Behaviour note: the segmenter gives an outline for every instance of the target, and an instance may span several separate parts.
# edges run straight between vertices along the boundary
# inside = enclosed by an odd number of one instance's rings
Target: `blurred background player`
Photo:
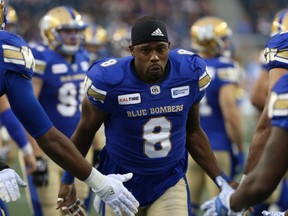
[[[101,26],[101,25],[90,23],[88,23],[88,25],[84,32],[85,39],[84,40],[84,45],[89,54],[90,62],[91,63],[102,58],[108,57],[108,51],[106,47],[106,46],[108,42],[108,37],[106,29]]]
[[[131,27],[127,24],[123,22],[119,23],[115,23],[111,24],[107,27],[107,31],[109,40],[109,49],[111,50],[111,54],[110,55],[114,57],[122,57],[129,56],[130,54],[129,46],[131,41],[131,38],[130,33]]]
[[[39,101],[56,127],[68,137],[70,137],[76,128],[80,118],[81,106],[81,102],[84,94],[83,83],[89,64],[89,57],[81,45],[83,41],[86,24],[82,21],[81,16],[75,9],[64,6],[60,6],[51,9],[45,14],[41,20],[39,25],[43,43],[31,43],[30,46],[36,62],[34,78],[33,76],[32,80],[34,92]],[[37,215],[52,216],[62,214],[55,209],[55,200],[60,187],[63,169],[57,165],[44,154],[37,152],[37,161],[43,165],[42,168],[43,172],[39,172],[33,176],[32,182],[37,188],[38,196],[41,206],[41,211],[37,209]],[[89,188],[83,182],[77,181],[76,186],[81,200],[87,197]],[[92,157],[87,160],[92,162]]]
[[[251,94],[251,101],[252,105],[258,109],[260,113],[263,111],[266,101],[267,96],[269,91],[269,72],[266,67],[266,63],[264,55],[264,50],[262,50],[259,57],[261,65],[262,70],[260,72],[259,76],[255,82],[252,89]],[[258,216],[262,215],[262,211],[267,209],[284,211],[284,210],[288,209],[288,183],[287,174],[283,179],[271,196],[265,202],[258,205],[254,207],[254,211],[253,216]],[[276,34],[280,32],[287,31],[288,29],[288,9],[286,8],[277,12],[275,15],[271,25],[270,35],[271,37]]]
[[[200,120],[202,128],[206,133],[210,141],[211,146],[220,167],[233,179],[236,173],[236,165],[239,165],[237,172],[241,172],[244,165],[243,130],[241,120],[241,114],[238,107],[237,95],[240,90],[239,81],[240,83],[240,69],[239,64],[232,60],[232,43],[230,39],[232,32],[227,23],[218,17],[207,16],[199,19],[191,26],[192,49],[198,53],[205,61],[207,65],[207,70],[211,75],[212,79],[210,85],[207,89],[206,94],[200,103]],[[187,177],[189,185],[193,215],[197,215],[197,211],[201,202],[201,198],[206,188],[208,192],[208,197],[212,197],[219,193],[219,190],[214,183],[196,163],[190,156]]]

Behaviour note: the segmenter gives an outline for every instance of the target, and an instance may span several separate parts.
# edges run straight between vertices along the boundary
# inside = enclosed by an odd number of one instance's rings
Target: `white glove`
[[[100,214],[101,208],[101,203],[102,201],[100,197],[96,194],[95,193],[95,197],[93,202],[93,206],[95,210],[96,213],[99,214]]]
[[[264,210],[263,212],[262,210],[262,215],[265,216],[284,216],[285,214],[285,212],[271,212]]]
[[[205,211],[204,212],[204,216],[241,216],[243,211],[239,212],[234,212],[230,207],[230,199],[231,195],[235,190],[225,181],[223,177],[219,176],[217,177],[216,178],[217,184],[221,187],[221,191],[218,196],[215,197],[207,201],[201,205],[201,210]]]
[[[20,198],[20,194],[18,185],[22,187],[26,187],[27,185],[27,183],[23,181],[20,177],[13,169],[7,168],[0,171],[0,197],[3,201],[10,202],[11,200],[14,201]]]
[[[99,190],[92,189],[103,201],[111,207],[117,216],[122,216],[121,211],[125,212],[128,216],[134,216],[138,211],[139,204],[132,194],[128,191],[126,187],[124,187],[123,182],[125,182],[129,180],[133,177],[132,173],[122,174],[111,174],[106,176],[104,182]]]

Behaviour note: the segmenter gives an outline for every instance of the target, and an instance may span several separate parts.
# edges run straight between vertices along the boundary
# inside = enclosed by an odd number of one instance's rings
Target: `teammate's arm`
[[[256,129],[253,135],[252,140],[251,147],[250,145],[248,156],[246,163],[246,168],[245,166],[244,174],[246,174],[253,170],[260,158],[266,143],[269,137],[271,131],[270,120],[268,117],[267,112],[267,100],[266,99],[266,103],[263,111],[257,124]],[[270,91],[271,89],[275,84],[284,74],[288,74],[288,70],[281,68],[274,68],[269,71],[269,92],[267,98],[269,98]]]
[[[251,95],[251,102],[253,106],[257,108],[260,112],[262,112],[264,108],[268,92],[269,86],[269,74],[267,70],[263,68],[259,76],[255,82],[252,88]]]
[[[285,173],[288,167],[288,158],[286,153],[288,150],[288,134],[287,130],[276,126],[272,128],[272,131],[262,156],[259,162],[253,171],[251,171],[237,189],[231,196],[230,203],[232,210],[238,210],[243,209],[258,203],[265,200],[273,191],[281,180]]]
[[[225,127],[229,137],[233,144],[235,144],[237,148],[239,153],[243,153],[243,133],[241,117],[240,111],[237,105],[234,93],[237,87],[235,84],[228,84],[222,87],[221,87],[219,95],[219,102],[221,109],[225,122]]]

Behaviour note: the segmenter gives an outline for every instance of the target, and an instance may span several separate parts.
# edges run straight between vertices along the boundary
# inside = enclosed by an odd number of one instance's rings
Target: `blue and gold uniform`
[[[193,104],[198,103],[203,97],[206,89],[210,82],[210,77],[206,70],[206,64],[200,57],[193,53],[182,49],[176,49],[169,52],[168,66],[166,68],[166,77],[157,84],[148,84],[141,81],[132,68],[133,57],[127,57],[119,59],[109,59],[98,61],[88,70],[86,83],[88,87],[87,93],[90,100],[95,106],[104,111],[109,113],[109,118],[105,123],[106,145],[100,155],[100,163],[99,170],[105,174],[133,172],[133,178],[125,184],[142,206],[149,205],[163,195],[167,189],[177,184],[185,175],[187,167],[186,132],[186,123],[189,111]]]

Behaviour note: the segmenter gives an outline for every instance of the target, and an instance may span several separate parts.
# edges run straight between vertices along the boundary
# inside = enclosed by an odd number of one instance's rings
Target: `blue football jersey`
[[[5,73],[8,71],[12,71],[20,74],[30,80],[34,72],[32,70],[34,66],[34,61],[33,56],[26,42],[22,38],[15,34],[10,33],[6,31],[0,31],[0,51],[1,49],[0,56],[0,60],[1,82],[0,92],[2,96],[6,91],[5,80]]]
[[[53,125],[35,97],[33,91],[31,80],[35,63],[33,55],[26,42],[22,38],[15,34],[0,30],[0,67],[1,75],[0,92],[1,96],[6,93],[7,95],[12,109],[27,131],[35,138],[41,136],[49,130]]]
[[[57,128],[68,137],[70,137],[76,128],[81,115],[81,104],[84,94],[83,82],[86,75],[86,72],[89,66],[89,57],[86,51],[82,50],[82,49],[77,52],[74,57],[73,63],[71,64],[60,54],[41,44],[30,44],[36,63],[35,68],[35,76],[43,80],[43,85],[38,99],[56,128]]]
[[[268,116],[273,119],[272,120],[272,124],[273,126],[277,126],[286,129],[288,129],[288,75],[283,75],[279,80],[274,86],[272,89],[269,99],[268,108]]]
[[[205,97],[202,100],[200,104],[200,119],[201,125],[203,129],[206,133],[209,139],[211,146],[212,150],[231,150],[231,142],[226,131],[224,118],[221,109],[219,102],[219,97],[220,89],[224,86],[228,84],[234,83],[236,84],[239,80],[239,75],[240,73],[238,65],[234,62],[226,58],[220,57],[213,58],[204,59],[207,65],[207,70],[211,76],[211,82],[208,88],[207,88]]]
[[[273,68],[283,68],[288,69],[288,63],[287,65],[288,59],[288,32],[283,32],[277,34],[270,38],[268,42],[265,47],[264,53],[266,61],[266,66],[264,67],[268,70],[270,70]]]
[[[164,80],[157,84],[148,84],[139,79],[132,70],[131,63],[134,57],[129,57],[118,59],[101,60],[92,65],[87,73],[86,84],[85,84],[88,96],[91,102],[100,109],[109,113],[110,117],[105,123],[106,145],[106,149],[111,159],[120,166],[134,173],[145,175],[149,175],[164,172],[171,169],[188,154],[185,147],[186,141],[186,124],[188,113],[193,104],[197,103],[201,100],[205,93],[206,88],[210,82],[210,77],[206,70],[206,64],[200,57],[191,52],[182,49],[170,50],[169,58],[170,70]],[[179,175],[184,175],[186,171],[183,165],[183,170]]]

